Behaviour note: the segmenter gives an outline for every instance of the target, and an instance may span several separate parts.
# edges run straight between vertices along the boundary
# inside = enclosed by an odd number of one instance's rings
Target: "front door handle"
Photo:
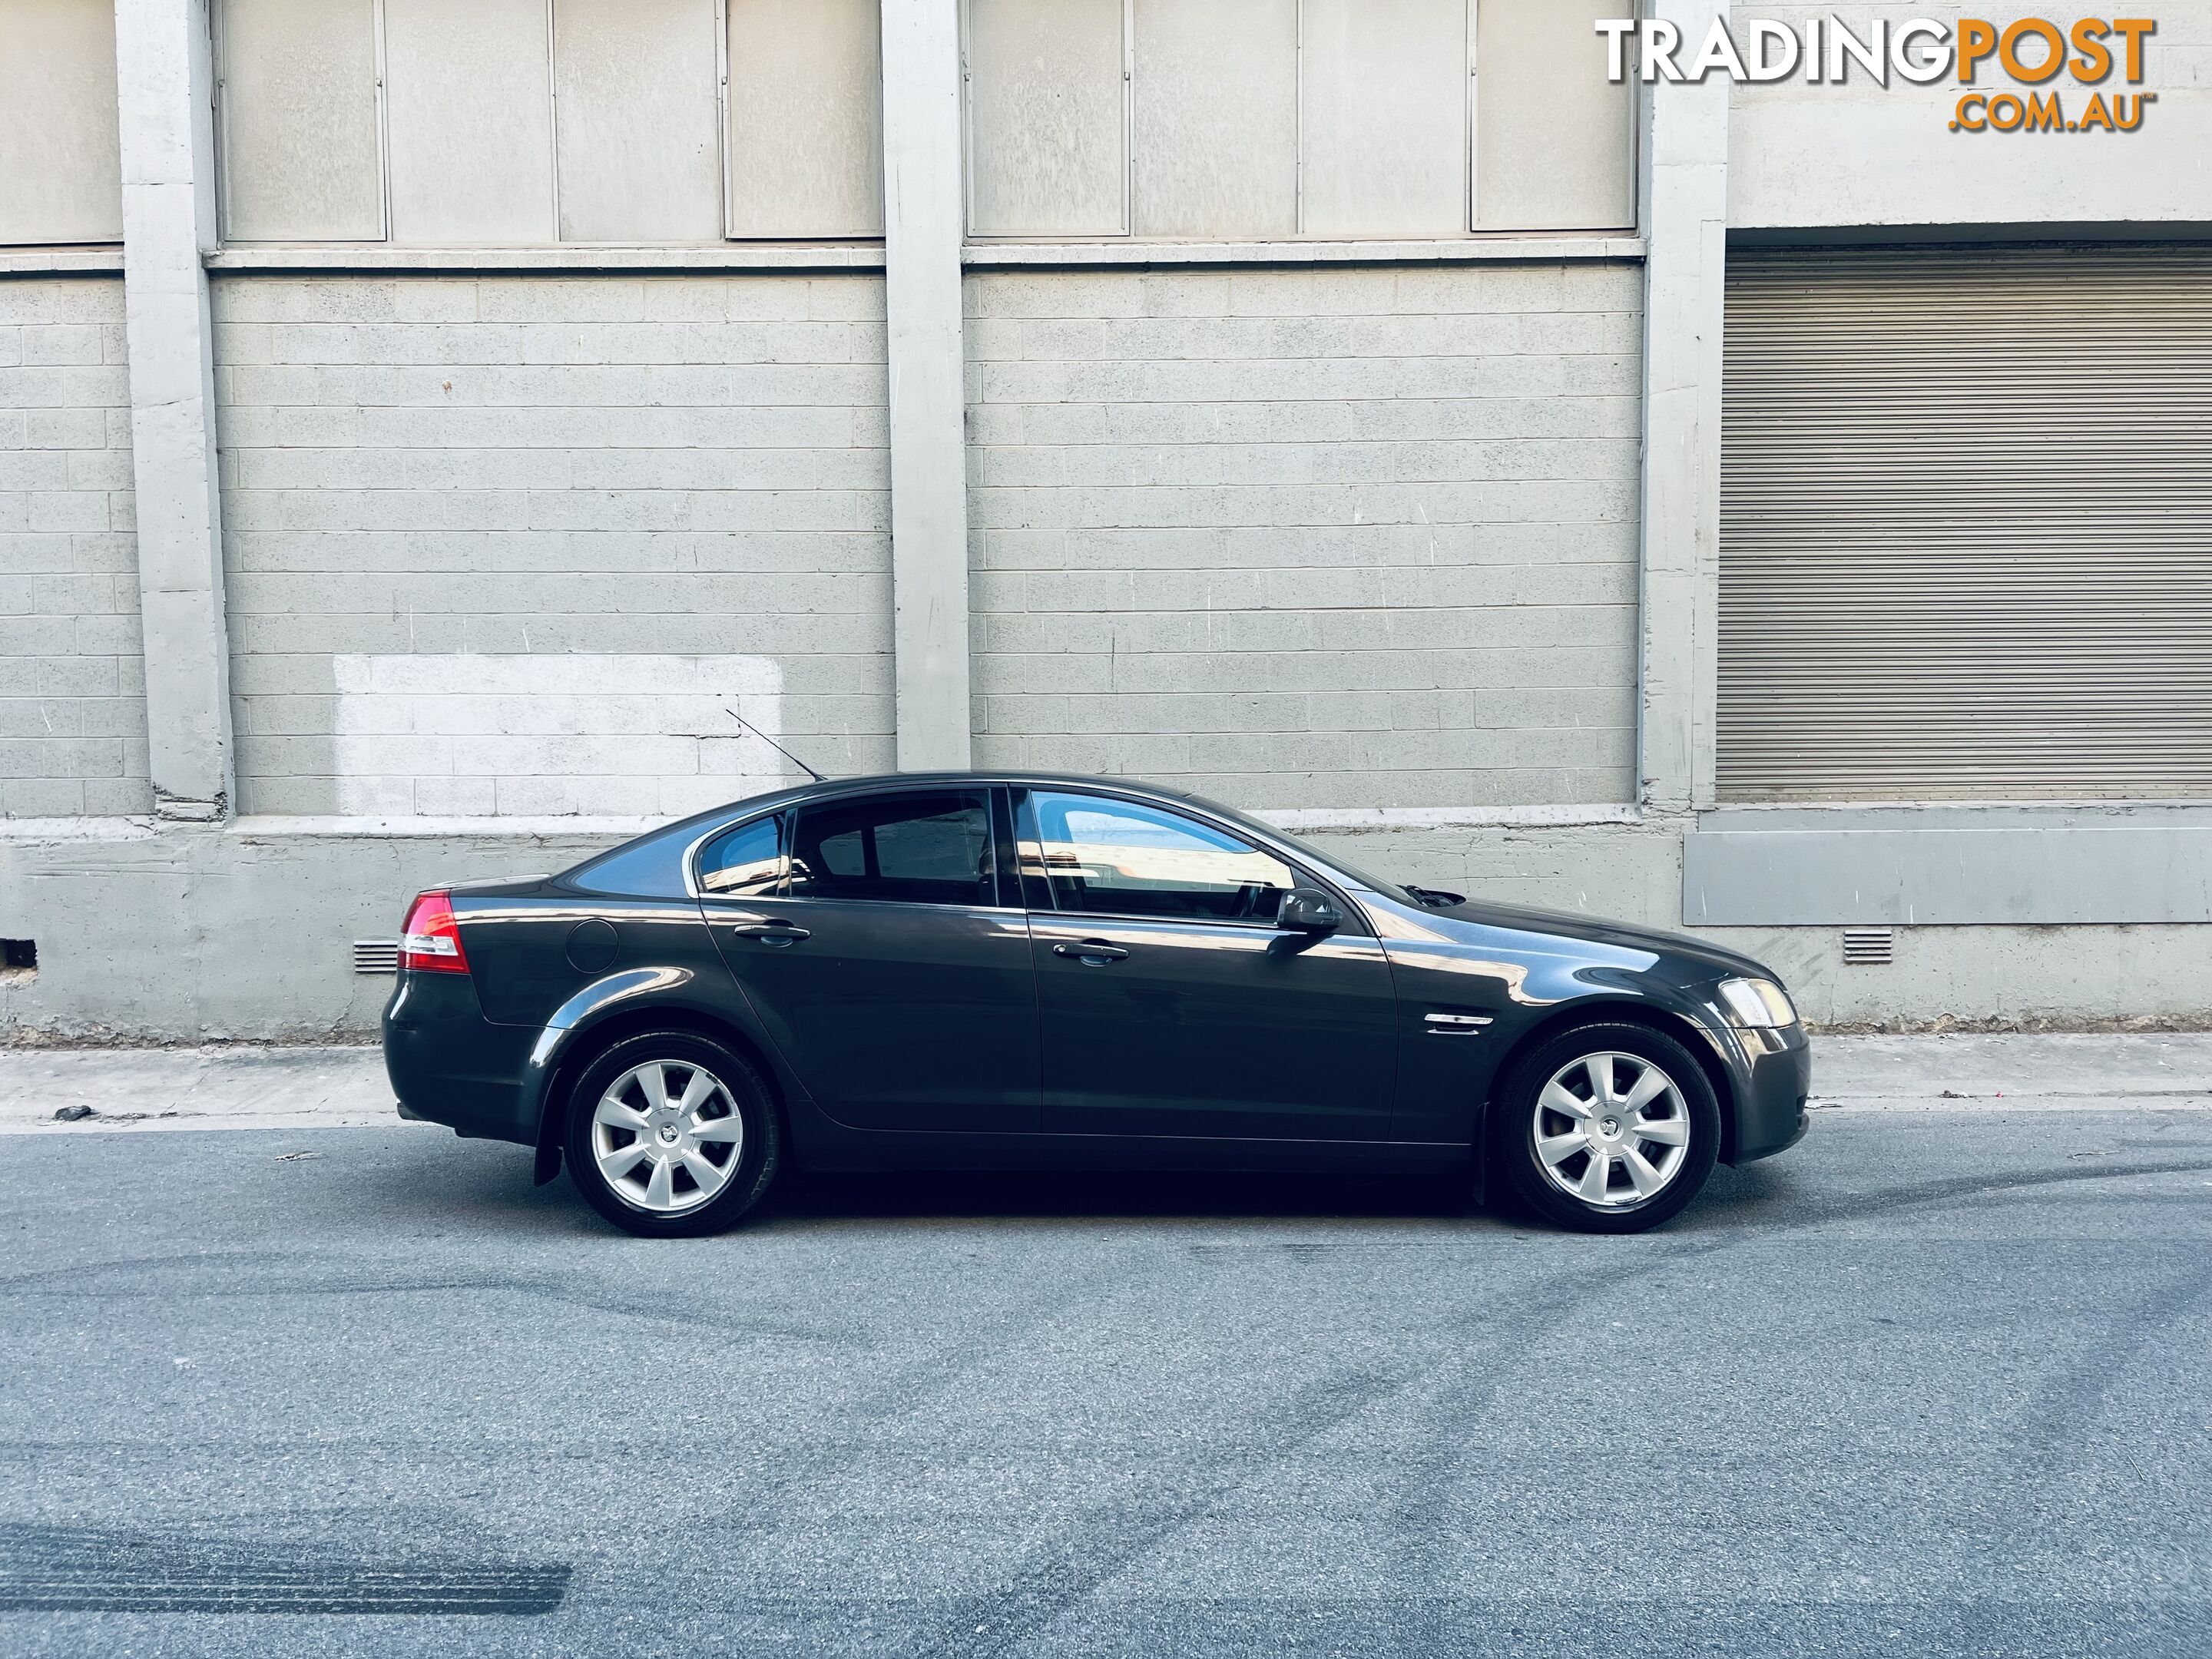
[[[737,927],[734,931],[738,936],[757,939],[770,946],[785,947],[811,937],[809,931],[784,921],[770,921]]]
[[[1057,943],[1052,947],[1055,955],[1079,959],[1085,965],[1100,966],[1127,959],[1129,954],[1128,951],[1103,940],[1093,939],[1076,944]]]

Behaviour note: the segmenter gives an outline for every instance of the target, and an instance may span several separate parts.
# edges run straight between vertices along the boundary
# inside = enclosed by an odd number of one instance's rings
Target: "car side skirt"
[[[800,1139],[800,1161],[809,1169],[827,1171],[915,1170],[1167,1170],[1361,1172],[1468,1171],[1473,1164],[1474,1149],[1465,1143],[1291,1140],[1066,1134],[854,1130],[817,1119],[816,1133]]]

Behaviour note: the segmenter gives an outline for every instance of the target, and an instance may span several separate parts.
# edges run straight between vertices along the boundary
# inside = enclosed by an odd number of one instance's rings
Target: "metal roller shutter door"
[[[2167,799],[2212,796],[2212,249],[2109,246],[2094,250],[1873,251],[1733,256],[1727,291],[1717,779],[1723,800]]]

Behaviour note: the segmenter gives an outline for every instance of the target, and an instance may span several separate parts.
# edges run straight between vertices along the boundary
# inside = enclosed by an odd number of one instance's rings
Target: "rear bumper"
[[[1799,1140],[1808,1130],[1811,1062],[1810,1047],[1802,1027],[1793,1027],[1784,1031],[1746,1034],[1749,1075],[1740,1104],[1731,1164],[1741,1164],[1782,1152]]]
[[[403,1117],[447,1125],[464,1137],[500,1139],[534,1146],[538,1131],[536,1096],[525,1084],[529,1051],[535,1033],[527,1028],[495,1025],[483,1018],[471,981],[459,975],[404,973],[382,1018],[383,1049],[388,1074]]]

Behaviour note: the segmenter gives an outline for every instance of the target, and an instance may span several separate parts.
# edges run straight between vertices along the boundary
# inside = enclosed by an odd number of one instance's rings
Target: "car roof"
[[[789,786],[731,802],[694,816],[701,820],[719,817],[739,807],[750,811],[803,800],[822,795],[886,788],[945,787],[1000,784],[1031,787],[1056,786],[1116,791],[1194,801],[1200,799],[1189,791],[1139,780],[1079,774],[992,769],[964,770],[915,771],[826,778]]]
[[[1022,770],[976,769],[959,771],[903,772],[827,779],[786,792],[798,797],[820,790],[896,787],[975,785],[979,784],[1052,785],[1122,790],[1182,799],[1193,799],[1188,791],[1138,780],[1079,774]]]

